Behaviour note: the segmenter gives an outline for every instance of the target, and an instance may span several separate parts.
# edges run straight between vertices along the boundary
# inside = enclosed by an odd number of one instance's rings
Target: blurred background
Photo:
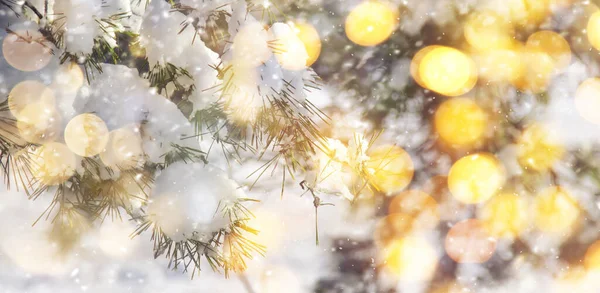
[[[222,167],[240,185],[253,188],[246,195],[261,202],[248,204],[255,216],[250,223],[261,232],[252,239],[266,245],[267,253],[249,260],[247,271],[227,277],[205,265],[200,275],[169,269],[163,256],[154,259],[150,232],[131,238],[135,222],[109,219],[78,234],[76,243],[66,249],[52,232],[52,224],[43,220],[32,226],[51,200],[42,196],[34,201],[15,189],[0,193],[0,292],[313,292],[317,293],[420,292],[445,293],[472,292],[600,292],[600,199],[600,2],[584,0],[399,0],[383,1],[351,0],[246,1],[261,8],[252,12],[258,20],[267,10],[268,16],[291,24],[306,50],[309,64],[322,81],[320,88],[310,91],[306,98],[332,119],[319,125],[332,152],[315,154],[316,171],[332,173],[315,187],[323,201],[334,205],[318,208],[319,245],[315,244],[315,206],[297,180],[288,179],[281,197],[281,177],[248,177],[265,162],[249,156],[242,164],[230,166],[222,156],[208,157],[210,162]],[[3,52],[0,62],[0,94],[5,97],[26,74],[15,68],[7,51],[7,32],[2,30]],[[355,162],[380,165],[370,176],[375,189],[367,188],[347,170]],[[53,80],[61,66],[56,58],[36,74],[42,79]],[[11,9],[0,6],[1,27],[20,21]],[[131,2],[131,26],[139,25],[144,9]],[[353,158],[353,150],[373,138],[374,146],[363,152],[367,159]],[[133,57],[129,65],[144,71]],[[194,1],[180,1],[176,4],[193,6]],[[134,50],[126,40],[119,45]],[[208,47],[218,47],[205,38]]]

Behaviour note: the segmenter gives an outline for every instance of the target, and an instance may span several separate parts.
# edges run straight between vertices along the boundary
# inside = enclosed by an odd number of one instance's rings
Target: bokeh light
[[[493,255],[496,249],[496,239],[489,234],[481,221],[474,219],[468,219],[455,224],[449,231],[445,239],[444,245],[446,252],[450,258],[459,263],[483,263],[489,260]]]
[[[513,193],[503,193],[493,197],[490,201],[489,200],[480,212],[479,217],[487,231],[494,237],[501,238],[507,238],[511,239],[516,237],[528,227],[528,221],[529,211],[527,201],[522,197]]]
[[[529,36],[526,43],[526,48],[534,52],[536,51],[548,54],[554,61],[557,69],[562,69],[567,67],[571,61],[571,50],[568,42],[562,36],[555,32],[551,31],[539,31]]]
[[[584,265],[587,271],[595,271],[597,272],[600,271],[600,240],[598,240],[590,245],[587,250],[585,254],[584,261]]]
[[[19,112],[19,117],[17,120],[17,128],[22,138],[31,143],[39,144],[51,141],[60,136],[62,129],[62,120],[59,114],[53,106],[43,103],[33,103],[28,105]]]
[[[438,204],[431,196],[424,192],[419,190],[407,190],[394,197],[390,203],[387,211],[391,214],[398,213],[408,215],[412,218],[412,228],[417,230],[434,229],[437,225],[439,221],[439,217]]]
[[[106,125],[102,119],[94,114],[85,113],[76,116],[70,120],[65,129],[64,135],[65,141],[70,150],[79,156],[90,157],[95,156],[104,150],[109,138],[109,133]]]
[[[518,140],[518,158],[519,162],[524,168],[536,171],[545,171],[551,168],[557,161],[561,159],[564,153],[564,148],[560,143],[556,133],[542,124],[534,123],[525,129]]]
[[[2,48],[4,59],[13,67],[21,71],[30,72],[39,70],[48,65],[53,56],[51,44],[39,31],[31,29],[27,29],[25,30],[20,30],[7,34],[3,41]]]
[[[433,246],[424,238],[416,236],[407,236],[394,242],[386,248],[384,252],[385,264],[385,268],[401,280],[405,280],[411,282],[427,280],[431,278],[437,267],[439,257],[437,252]]]
[[[500,83],[505,82],[511,84],[515,84],[522,79],[525,70],[520,52],[516,50],[508,49],[497,49],[480,53],[476,56],[475,60],[478,66],[478,71],[482,79],[492,83]]]
[[[457,96],[462,95],[470,91],[475,85],[477,81],[477,68],[475,62],[468,56],[459,50],[449,47],[439,46],[427,51],[420,61],[418,72],[420,80],[426,88],[441,94],[448,96]]]
[[[143,161],[144,153],[142,147],[142,140],[139,132],[136,126],[127,126],[112,131],[110,132],[108,141],[105,150],[99,154],[103,163],[108,166],[114,168],[118,168],[124,170],[138,166]]]
[[[521,51],[524,68],[526,69],[520,80],[515,83],[515,86],[522,91],[530,92],[534,94],[542,93],[546,91],[551,80],[556,71],[556,63],[550,55],[541,51],[537,51],[526,48]]]
[[[572,231],[580,216],[580,210],[577,202],[563,187],[553,186],[545,189],[535,196],[535,206],[534,210],[535,212],[534,222],[537,228],[544,232],[547,232],[561,234],[568,234]]]
[[[454,197],[461,202],[469,204],[473,204],[483,202],[488,200],[498,192],[502,187],[505,181],[505,174],[503,166],[493,155],[485,153],[480,153],[466,156],[456,161],[450,170],[448,177],[448,185],[451,192]]]
[[[346,36],[353,42],[362,46],[374,46],[382,43],[388,39],[395,30],[398,23],[399,14],[397,9],[387,2],[379,1],[364,1],[352,9],[346,19],[345,26]]]
[[[293,71],[296,71],[304,69],[309,58],[305,45],[300,39],[294,29],[291,25],[279,23],[272,26],[270,31],[274,36],[275,40],[272,43],[274,54],[280,65],[285,69]]]
[[[384,145],[368,150],[369,159],[365,164],[368,180],[378,190],[388,195],[392,195],[403,190],[411,182],[414,171],[414,167],[410,155],[401,148],[393,145]]]
[[[465,38],[470,45],[477,50],[481,51],[485,51],[493,49],[507,49],[512,47],[514,42],[515,42],[513,38],[514,32],[511,23],[507,22],[505,18],[493,11],[485,10],[487,11],[476,12],[470,15],[467,20],[464,27],[464,32]]]
[[[442,140],[449,145],[458,148],[463,148],[472,147],[482,142],[487,126],[487,115],[473,100],[466,98],[452,98],[441,104],[436,111],[434,119],[435,129]]]
[[[320,55],[322,46],[321,40],[318,32],[315,27],[308,23],[301,21],[294,23],[294,30],[298,38],[301,40],[305,47],[308,57],[306,64],[306,66],[310,66],[315,63],[318,59]]]
[[[32,175],[43,184],[48,185],[57,185],[62,183],[69,179],[74,173],[77,166],[77,158],[66,145],[56,142],[50,142],[36,149],[30,155],[32,163]]]
[[[588,40],[593,47],[598,50],[600,50],[600,11],[597,11],[591,15],[588,21],[587,28],[587,36]]]
[[[600,115],[597,114],[600,113],[600,78],[589,78],[580,84],[575,94],[574,100],[575,106],[578,112],[583,118],[592,123],[600,125]]]
[[[55,75],[54,84],[63,91],[67,93],[75,93],[80,89],[84,82],[84,74],[80,66],[73,62],[69,62],[60,66]]]
[[[42,83],[34,80],[26,80],[19,83],[12,88],[8,96],[8,105],[11,112],[16,118],[21,118],[21,112],[27,107],[32,104],[40,103],[54,108],[55,96],[53,91]]]

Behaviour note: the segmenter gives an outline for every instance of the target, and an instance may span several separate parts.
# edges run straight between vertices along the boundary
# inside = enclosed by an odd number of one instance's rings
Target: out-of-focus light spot
[[[365,162],[365,167],[369,181],[376,189],[388,195],[392,195],[403,190],[411,182],[414,172],[414,167],[410,156],[400,147],[392,145],[386,145],[372,149],[368,151],[369,160]]]
[[[54,107],[55,100],[55,96],[53,91],[40,82],[32,80],[26,80],[19,83],[12,88],[8,96],[8,105],[11,112],[17,119],[21,117],[21,112],[28,106],[32,104],[39,103],[50,107]]]
[[[534,222],[537,228],[544,232],[564,234],[570,234],[572,231],[579,218],[580,210],[576,200],[562,187],[553,186],[545,189],[535,196],[535,213]]]
[[[587,28],[587,34],[588,40],[593,47],[598,50],[600,50],[600,11],[596,11],[598,12],[593,13],[589,19],[588,21]]]
[[[569,44],[562,36],[555,32],[551,31],[539,31],[529,36],[526,43],[526,48],[533,52],[543,52],[549,55],[555,63],[557,69],[562,69],[567,67],[571,61],[571,50]]]
[[[533,124],[525,129],[518,140],[518,158],[519,162],[523,167],[537,171],[545,171],[551,168],[554,164],[556,162],[561,159],[564,153],[564,149],[560,143],[558,138],[555,132],[540,124]]]
[[[600,115],[597,114],[600,113],[600,78],[589,78],[580,84],[575,94],[574,102],[577,110],[582,117],[588,121],[595,124],[600,124]]]
[[[27,30],[19,30],[13,33],[9,33],[4,39],[2,48],[4,59],[13,67],[21,71],[30,72],[39,70],[43,68],[49,63],[52,58],[52,52],[51,45],[40,32],[36,30],[29,29]]]
[[[52,141],[61,134],[62,128],[62,120],[60,115],[52,105],[48,105],[44,103],[32,103],[19,112],[19,117],[17,120],[17,127],[22,138],[31,143],[41,144]]]
[[[434,229],[437,225],[439,221],[438,203],[430,196],[426,193],[418,190],[407,190],[394,197],[391,202],[388,209],[390,214],[399,213],[410,215],[413,219],[413,229],[419,230]]]
[[[477,70],[475,62],[469,56],[454,48],[440,46],[432,49],[421,59],[418,71],[420,80],[426,88],[441,94],[449,96],[457,96],[462,95],[470,91],[475,85],[477,81]]]
[[[514,42],[515,42],[513,38],[514,32],[511,24],[495,12],[491,11],[482,11],[471,14],[467,20],[464,27],[464,34],[467,41],[474,49],[481,51],[486,51],[492,49],[507,49],[512,47]]]
[[[487,201],[498,192],[505,182],[505,174],[503,166],[492,154],[481,153],[466,156],[456,161],[450,170],[448,177],[448,185],[451,192],[454,197],[461,202],[468,204],[473,204]]]
[[[431,51],[437,48],[442,47],[437,45],[431,45],[433,46],[428,46],[420,50],[414,55],[412,61],[411,59],[410,71],[411,75],[415,81],[416,82],[422,87],[426,88],[425,84],[421,78],[420,73],[420,68],[423,58],[428,55]]]
[[[376,244],[380,247],[386,247],[395,241],[412,233],[413,231],[413,224],[414,218],[411,214],[397,213],[392,213],[379,220],[376,225],[374,233],[374,239]]]
[[[492,236],[512,239],[516,237],[528,227],[528,207],[527,202],[524,198],[512,193],[503,193],[492,198],[482,209],[479,217],[487,230]]]
[[[397,9],[393,5],[386,2],[378,1],[365,1],[354,7],[347,17],[345,24],[345,31],[348,38],[353,42],[362,46],[374,46],[382,43],[388,39],[394,31],[398,23],[399,14]]]
[[[551,56],[544,52],[532,50],[525,48],[521,53],[525,71],[521,79],[516,82],[514,86],[523,91],[528,91],[534,94],[538,94],[546,91],[549,84],[556,70],[556,64]]]
[[[56,142],[50,142],[38,148],[30,154],[31,160],[31,171],[33,176],[45,185],[57,185],[62,183],[69,179],[74,173],[76,167],[77,159],[76,157],[66,145]]]
[[[105,150],[100,153],[100,158],[105,165],[112,168],[118,168],[122,170],[130,169],[137,166],[142,162],[144,154],[142,147],[142,140],[140,134],[135,132],[135,126],[128,126],[117,129],[110,132],[108,141]]]
[[[496,249],[496,239],[489,235],[481,221],[473,219],[469,219],[455,224],[449,231],[445,239],[444,247],[449,257],[459,263],[483,263],[489,260],[493,255]]]
[[[434,119],[435,129],[442,140],[447,144],[456,148],[466,148],[473,147],[482,142],[487,126],[487,115],[475,102],[467,98],[454,98],[446,101],[440,105],[436,111]]]
[[[401,280],[411,281],[412,282],[429,280],[433,275],[437,267],[439,258],[436,250],[427,240],[416,236],[408,236],[395,241],[384,250],[385,268],[395,275]]]
[[[546,19],[550,14],[550,0],[502,0],[505,7],[503,16],[504,16],[516,25],[530,28],[538,25]]]
[[[496,83],[506,82],[512,84],[514,84],[522,78],[525,70],[520,52],[518,51],[507,49],[501,49],[497,50],[493,50],[481,53],[476,56],[475,60],[478,65],[478,71],[481,78],[489,82]]]
[[[285,69],[295,71],[304,69],[309,58],[305,45],[299,37],[292,26],[282,23],[277,23],[272,26],[269,32],[273,34],[274,39],[271,43],[271,47],[280,65]]]
[[[71,63],[66,63],[60,66],[56,73],[54,82],[57,87],[64,91],[68,93],[74,93],[78,91],[83,84],[84,80],[84,75],[79,65],[73,62],[69,62]]]
[[[74,152],[75,154],[86,157],[91,157],[97,155],[105,149],[109,138],[109,133],[106,125],[102,119],[94,114],[86,113],[75,116],[68,122],[64,133],[65,141],[70,150]]]
[[[241,27],[235,37],[234,37],[232,46],[233,54],[233,58],[232,62],[238,67],[243,67],[254,68],[264,63],[271,57],[272,53],[271,49],[269,46],[269,35],[266,29],[259,22],[251,22]]]
[[[600,271],[600,240],[599,240],[590,245],[587,250],[584,259],[584,265],[587,271],[595,271],[597,272]]]
[[[294,25],[294,30],[299,39],[301,40],[305,47],[308,57],[306,62],[306,66],[310,66],[316,62],[320,55],[322,46],[321,40],[319,34],[315,28],[315,27],[308,23],[304,22],[295,22]]]

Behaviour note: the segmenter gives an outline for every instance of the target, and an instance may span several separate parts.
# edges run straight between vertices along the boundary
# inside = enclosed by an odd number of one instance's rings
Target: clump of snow
[[[175,163],[164,170],[157,178],[150,199],[148,214],[153,222],[167,235],[174,241],[182,241],[188,239],[194,239],[202,241],[210,240],[213,233],[226,228],[230,220],[227,216],[223,214],[222,210],[235,204],[238,198],[243,197],[243,193],[231,179],[221,170],[198,163],[191,164]]]

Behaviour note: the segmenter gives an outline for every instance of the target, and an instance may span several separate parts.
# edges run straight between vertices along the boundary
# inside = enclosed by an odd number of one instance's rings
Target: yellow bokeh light
[[[420,62],[418,71],[420,80],[426,88],[441,94],[448,96],[457,96],[462,95],[470,91],[475,85],[477,81],[477,68],[475,63],[470,57],[458,50],[453,48],[440,46],[436,47],[429,51],[423,57]]]
[[[441,104],[436,111],[434,119],[435,129],[442,140],[449,145],[456,148],[463,148],[472,147],[482,142],[487,126],[487,116],[484,110],[479,107],[475,102],[467,98],[452,98]]]
[[[408,214],[398,213],[393,213],[386,216],[378,221],[375,227],[374,236],[375,243],[380,247],[386,247],[395,241],[410,234],[413,230],[413,225],[414,217]]]
[[[388,195],[392,195],[404,189],[411,182],[414,172],[414,167],[410,156],[400,147],[392,145],[384,145],[368,151],[369,158],[365,163],[365,167],[369,182],[378,190]]]
[[[66,126],[64,134],[65,141],[70,150],[79,156],[90,157],[95,156],[104,150],[109,138],[109,133],[106,125],[103,120],[94,114],[86,113],[73,117]]]
[[[556,70],[556,63],[550,55],[544,52],[533,50],[526,48],[521,52],[524,68],[526,69],[521,79],[516,82],[514,86],[523,91],[528,91],[534,94],[537,94],[545,92]]]
[[[476,62],[478,65],[478,71],[481,78],[489,82],[496,83],[507,82],[511,84],[514,84],[522,78],[525,70],[520,52],[508,49],[501,49],[497,50],[491,50],[477,55]]]
[[[410,70],[411,75],[417,84],[421,85],[420,86],[425,88],[425,84],[421,78],[420,75],[420,68],[423,58],[428,55],[431,51],[437,48],[442,47],[437,45],[431,45],[433,46],[428,46],[419,50],[413,57],[411,61]]]
[[[315,27],[308,23],[304,22],[295,22],[294,25],[294,30],[299,39],[301,40],[305,47],[308,57],[306,64],[306,66],[310,66],[316,62],[320,55],[322,46],[321,40],[319,34],[315,28]]]
[[[546,19],[550,14],[550,0],[502,0],[502,4],[506,7],[504,16],[511,20],[515,24],[519,26],[529,27],[538,25]]]
[[[584,259],[584,265],[587,271],[600,271],[600,240],[598,240],[590,245],[587,250]]]
[[[422,281],[430,279],[433,275],[437,267],[439,258],[436,250],[427,240],[420,237],[412,236],[408,236],[395,241],[384,250],[385,268],[395,275],[401,280],[414,281]]]
[[[597,114],[600,113],[600,78],[589,78],[580,84],[575,94],[574,102],[576,108],[578,112],[583,118],[592,123],[600,125],[600,115]]]
[[[514,42],[513,38],[514,32],[511,24],[505,20],[505,18],[492,11],[484,11],[480,12],[476,12],[470,15],[465,24],[464,31],[465,38],[470,45],[477,50],[482,51],[486,51],[492,49],[504,49],[511,48]]]
[[[37,103],[41,103],[50,107],[54,107],[55,100],[55,96],[53,91],[40,82],[32,80],[26,80],[19,83],[12,88],[8,96],[8,105],[11,112],[16,118],[21,118],[21,112],[29,105]]]
[[[538,194],[535,199],[535,213],[534,220],[536,227],[545,232],[568,234],[572,231],[579,218],[580,210],[577,202],[564,188],[554,186],[545,189]]]
[[[139,165],[143,160],[144,153],[142,147],[142,140],[140,135],[135,126],[130,127],[125,127],[114,130],[110,132],[108,141],[105,150],[100,153],[100,157],[104,164],[112,168],[127,169],[133,168]]]
[[[53,140],[60,135],[62,128],[60,114],[56,111],[52,105],[47,105],[43,103],[33,103],[28,105],[20,111],[19,117],[17,121],[17,127],[22,138],[29,142],[38,144],[48,142]]]
[[[41,146],[31,153],[30,155],[32,163],[31,166],[31,171],[33,176],[42,183],[48,185],[57,185],[62,183],[69,179],[74,173],[75,169],[77,166],[77,158],[69,149],[66,145],[55,142],[51,142]]]
[[[304,69],[309,58],[309,57],[304,44],[297,35],[293,27],[287,24],[279,23],[274,25],[273,25],[270,31],[274,36],[272,44],[273,51],[276,58],[280,65],[285,69],[295,71]]]
[[[518,159],[520,164],[527,169],[531,169],[535,171],[545,171],[551,168],[557,161],[561,159],[564,153],[564,149],[560,143],[556,133],[541,124],[532,124],[524,130],[518,141]]]
[[[493,255],[496,249],[496,241],[487,231],[481,221],[473,219],[468,219],[455,224],[449,231],[445,239],[444,245],[446,252],[450,258],[459,263],[483,263],[489,260]]]
[[[398,10],[389,3],[378,1],[364,1],[352,9],[346,19],[345,26],[345,31],[348,38],[353,42],[362,46],[374,46],[382,43],[388,39],[394,31],[398,23],[399,14]]]
[[[413,218],[412,228],[417,230],[430,229],[434,229],[437,225],[439,221],[438,203],[430,196],[426,193],[418,190],[407,190],[394,197],[391,202],[388,209],[390,214],[399,213],[409,215]]]
[[[492,236],[497,237],[512,238],[516,237],[528,227],[528,207],[527,202],[524,198],[512,193],[503,193],[492,198],[483,208],[480,213],[480,218],[486,229]]]
[[[59,87],[63,91],[69,93],[75,93],[80,89],[83,84],[84,80],[84,75],[79,65],[73,62],[63,64],[57,71],[54,80],[55,85]]]
[[[555,32],[551,31],[539,31],[529,36],[526,43],[526,48],[532,51],[537,51],[546,53],[552,58],[556,65],[556,69],[562,69],[567,67],[571,61],[571,50],[569,44],[562,36]]]
[[[284,248],[283,245],[286,228],[285,221],[271,210],[264,208],[266,209],[259,209],[253,212],[254,216],[248,221],[247,226],[258,231],[257,234],[248,233],[244,236],[250,240],[268,247],[270,251],[274,252]]]
[[[593,47],[598,50],[600,50],[600,11],[597,11],[591,15],[588,21],[587,28],[587,36],[588,40]]]
[[[37,71],[45,67],[50,61],[53,55],[50,42],[46,40],[44,36],[37,30],[29,29],[25,30],[18,30],[13,33],[9,33],[4,39],[2,46],[3,55],[8,64],[19,70],[27,72]]]
[[[448,177],[448,186],[453,196],[461,202],[468,204],[472,204],[484,202],[488,200],[498,192],[502,187],[505,181],[505,174],[504,169],[500,162],[491,154],[481,153],[466,156],[456,161],[450,170]]]

